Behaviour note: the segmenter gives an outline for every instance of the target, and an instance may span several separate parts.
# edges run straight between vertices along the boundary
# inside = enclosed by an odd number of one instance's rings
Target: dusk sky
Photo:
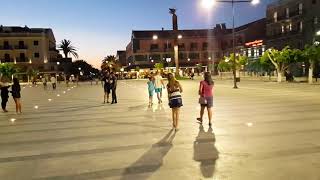
[[[230,27],[232,18],[230,5],[224,3],[218,4],[209,12],[200,7],[200,0],[27,0],[11,0],[7,1],[1,1],[1,7],[0,24],[7,26],[27,26],[31,28],[52,28],[58,44],[63,39],[70,39],[78,50],[80,58],[99,68],[102,58],[111,54],[115,54],[117,50],[124,50],[129,41],[132,30],[160,30],[161,28],[172,29],[170,14],[168,12],[168,8],[173,7],[178,8],[177,13],[179,20],[179,29],[211,28],[218,23],[226,23]],[[236,26],[240,25],[265,17],[265,10],[268,3],[272,2],[272,0],[261,0],[260,4],[256,6],[252,6],[247,3],[236,6]]]

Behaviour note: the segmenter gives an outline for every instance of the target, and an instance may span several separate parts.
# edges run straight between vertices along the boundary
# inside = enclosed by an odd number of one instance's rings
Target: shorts
[[[154,95],[154,91],[152,90],[153,91],[149,91],[149,97],[152,97]]]
[[[162,88],[155,88],[155,92],[157,93],[161,93],[162,92]]]
[[[111,91],[111,87],[109,86],[104,86],[104,92],[108,94],[110,94]]]
[[[201,106],[209,108],[212,108],[213,106],[213,97],[203,97],[205,98],[207,103],[205,104],[201,104]]]
[[[169,104],[170,108],[179,108],[183,106],[182,102],[182,98],[181,95],[176,95],[178,96],[173,96],[169,98]]]

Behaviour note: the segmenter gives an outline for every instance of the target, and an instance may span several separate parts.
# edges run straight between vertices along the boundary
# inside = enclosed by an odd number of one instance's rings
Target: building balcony
[[[0,59],[1,63],[7,63],[12,62],[13,63],[14,62],[13,58],[8,58],[4,59]]]
[[[29,48],[25,45],[19,45],[14,47],[16,48],[14,49],[21,50],[25,50]]]
[[[16,59],[17,64],[18,63],[23,62],[29,62],[29,58],[25,57],[23,58],[19,57],[17,58]]]
[[[7,46],[0,46],[0,50],[13,50],[13,47],[9,45]]]
[[[150,52],[158,52],[162,51],[158,48],[159,49],[150,49]]]

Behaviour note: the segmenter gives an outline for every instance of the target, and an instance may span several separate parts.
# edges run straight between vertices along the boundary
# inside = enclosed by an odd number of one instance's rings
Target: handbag
[[[203,93],[204,90],[203,88],[201,95],[200,93],[199,104],[204,105],[208,104],[207,103],[207,101],[205,97],[203,97],[204,91]]]

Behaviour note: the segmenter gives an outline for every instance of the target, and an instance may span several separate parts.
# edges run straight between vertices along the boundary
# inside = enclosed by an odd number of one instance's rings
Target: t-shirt
[[[201,81],[200,83],[203,87],[201,94],[205,97],[212,97],[213,95],[213,90],[212,92],[213,86],[214,85],[210,85],[205,81]]]
[[[154,80],[155,88],[158,88],[156,89],[161,88],[162,88],[162,82],[163,78],[159,75],[155,75],[157,76],[154,76]]]
[[[56,83],[56,78],[55,77],[51,77],[51,83]]]
[[[154,83],[151,81],[149,81],[147,82],[148,86],[148,90],[150,91],[154,91],[155,89]]]

